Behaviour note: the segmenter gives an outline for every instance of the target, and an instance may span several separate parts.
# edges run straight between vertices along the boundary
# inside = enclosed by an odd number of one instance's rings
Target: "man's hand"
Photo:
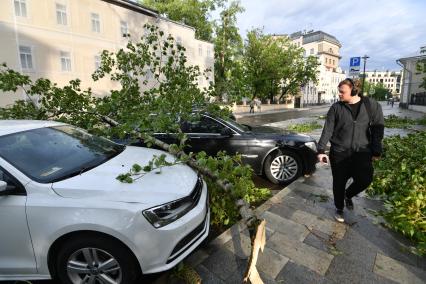
[[[329,159],[328,155],[324,154],[318,154],[317,156],[318,162],[322,163],[329,164]]]
[[[372,156],[372,161],[376,161],[380,160],[381,157],[379,156]]]

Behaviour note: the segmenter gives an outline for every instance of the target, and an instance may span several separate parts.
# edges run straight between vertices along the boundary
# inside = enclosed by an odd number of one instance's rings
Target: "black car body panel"
[[[312,137],[272,127],[260,126],[253,127],[245,125],[238,125],[235,121],[229,120],[225,120],[206,114],[201,114],[199,121],[193,122],[183,122],[181,125],[182,131],[186,133],[188,137],[188,146],[184,152],[197,152],[204,151],[209,155],[215,155],[220,151],[225,151],[231,155],[239,153],[242,157],[242,162],[251,166],[256,174],[261,175],[263,172],[265,160],[268,155],[276,151],[285,150],[289,150],[296,154],[301,161],[303,168],[303,174],[309,174],[315,171],[316,155],[316,151],[306,146],[305,143],[311,142],[317,143]],[[168,144],[177,143],[176,135],[172,134],[156,133],[154,136],[158,139]],[[130,144],[137,146],[144,146],[143,142],[139,141]]]

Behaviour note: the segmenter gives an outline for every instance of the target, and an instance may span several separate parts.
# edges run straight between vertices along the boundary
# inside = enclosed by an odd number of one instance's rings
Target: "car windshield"
[[[231,119],[225,119],[225,120],[227,123],[235,128],[239,129],[241,131],[251,131],[251,127],[247,125],[240,124],[235,121]]]
[[[92,135],[78,128],[68,125],[49,127],[36,129],[15,133],[0,137],[0,156],[33,180],[42,183],[49,183],[65,179],[82,173],[103,163],[122,152],[125,147],[103,138]]]

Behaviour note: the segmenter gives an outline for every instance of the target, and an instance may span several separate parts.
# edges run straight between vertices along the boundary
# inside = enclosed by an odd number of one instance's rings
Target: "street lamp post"
[[[362,58],[364,62],[363,71],[363,75],[362,88],[361,95],[365,94],[364,93],[364,88],[365,82],[366,72],[365,74],[366,70],[366,62],[369,57],[370,56],[364,55]]]

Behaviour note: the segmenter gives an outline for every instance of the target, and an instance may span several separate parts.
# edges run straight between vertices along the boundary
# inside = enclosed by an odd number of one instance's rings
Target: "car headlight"
[[[317,152],[317,149],[316,142],[306,142],[305,145],[306,146],[315,152]]]
[[[179,200],[178,200],[162,205],[145,210],[142,212],[145,217],[155,228],[159,228],[167,225],[173,222],[181,217],[191,210],[193,206],[192,200],[189,198],[184,198]]]
[[[203,185],[203,181],[200,176],[198,178],[197,183],[192,193],[188,196],[168,203],[147,209],[141,212],[144,216],[155,228],[159,228],[167,225],[173,222],[183,216],[191,210],[196,206],[201,195]]]

